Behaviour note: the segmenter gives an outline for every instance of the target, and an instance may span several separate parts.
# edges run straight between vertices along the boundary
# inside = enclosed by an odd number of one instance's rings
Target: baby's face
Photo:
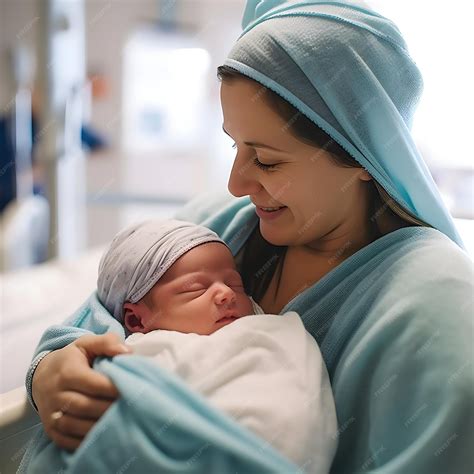
[[[232,254],[226,246],[217,242],[201,244],[187,252],[176,261],[144,298],[137,303],[142,314],[141,323],[143,328],[134,330],[127,322],[127,309],[125,312],[127,328],[133,332],[147,332],[157,329],[172,330],[181,332],[208,335],[239,318],[253,313],[251,301],[244,291],[242,280],[236,269]]]

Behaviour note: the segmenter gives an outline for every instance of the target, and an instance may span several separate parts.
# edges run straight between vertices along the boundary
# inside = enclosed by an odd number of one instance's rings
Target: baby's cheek
[[[253,307],[250,299],[246,295],[244,298],[242,310],[242,314],[248,315],[254,313]]]

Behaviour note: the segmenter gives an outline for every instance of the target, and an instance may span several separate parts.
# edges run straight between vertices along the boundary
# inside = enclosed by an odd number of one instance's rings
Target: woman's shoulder
[[[474,266],[472,258],[461,248],[443,233],[433,228],[423,227],[412,227],[398,230],[409,238],[403,238],[398,239],[392,249],[386,248],[393,255],[391,268],[394,276],[404,281],[407,287],[418,289],[428,287],[436,288],[451,281],[451,285],[442,287],[449,290],[456,283],[464,282],[472,287],[474,274]]]
[[[361,290],[350,296],[338,312],[322,347],[323,354],[328,354],[326,363],[330,366],[339,419],[351,428],[342,430],[335,466],[347,466],[347,459],[356,444],[368,447],[362,457],[368,459],[370,455],[382,446],[377,459],[379,465],[389,464],[394,472],[445,472],[443,462],[465,464],[467,448],[472,444],[472,427],[463,420],[471,408],[474,389],[472,348],[474,275],[472,259],[443,233],[431,228],[404,228],[385,240],[385,245],[370,263],[368,271],[369,285],[360,279]]]
[[[424,228],[418,230],[415,238],[405,242],[398,251],[394,250],[385,256],[385,264],[380,263],[379,276],[367,316],[354,336],[365,339],[369,333],[372,341],[379,341],[370,346],[384,348],[381,353],[398,353],[417,358],[423,355],[438,361],[440,368],[450,360],[452,369],[470,353],[473,322],[474,266],[470,257],[446,236],[435,229]]]
[[[427,356],[425,360],[444,359],[443,364],[437,363],[440,369],[450,360],[452,370],[469,352],[473,319],[472,296],[474,292],[474,265],[469,256],[446,236],[435,229],[410,227],[398,230],[379,244],[379,248],[362,264],[356,262],[349,268],[357,273],[357,279],[352,278],[348,271],[344,273],[345,278],[331,290],[336,293],[340,287],[347,291],[347,297],[341,305],[327,334],[327,343],[344,351],[334,351],[334,356],[327,361],[332,364],[334,358],[344,365],[362,350],[367,357],[376,361],[392,357],[400,362],[422,353]],[[339,358],[343,354],[352,356]],[[427,350],[428,346],[435,351]]]

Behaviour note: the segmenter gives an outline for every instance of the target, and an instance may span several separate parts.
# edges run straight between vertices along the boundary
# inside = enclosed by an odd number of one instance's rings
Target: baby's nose
[[[217,304],[229,304],[236,301],[235,292],[230,287],[224,284],[219,284],[219,287],[217,292],[216,293],[216,300]]]

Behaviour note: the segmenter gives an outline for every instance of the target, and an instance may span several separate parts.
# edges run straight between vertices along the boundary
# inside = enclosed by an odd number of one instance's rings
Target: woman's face
[[[367,181],[372,178],[364,169],[339,167],[332,162],[327,151],[302,142],[293,136],[289,129],[292,121],[287,123],[266,103],[264,88],[253,81],[244,79],[236,79],[229,81],[224,80],[221,87],[221,101],[224,120],[223,129],[234,141],[237,152],[228,183],[229,192],[238,197],[248,195],[257,208],[262,236],[271,243],[277,245],[305,245],[317,249],[330,251],[341,245],[341,240],[364,240],[367,226],[369,190]],[[274,214],[260,210],[259,207],[283,207]]]

